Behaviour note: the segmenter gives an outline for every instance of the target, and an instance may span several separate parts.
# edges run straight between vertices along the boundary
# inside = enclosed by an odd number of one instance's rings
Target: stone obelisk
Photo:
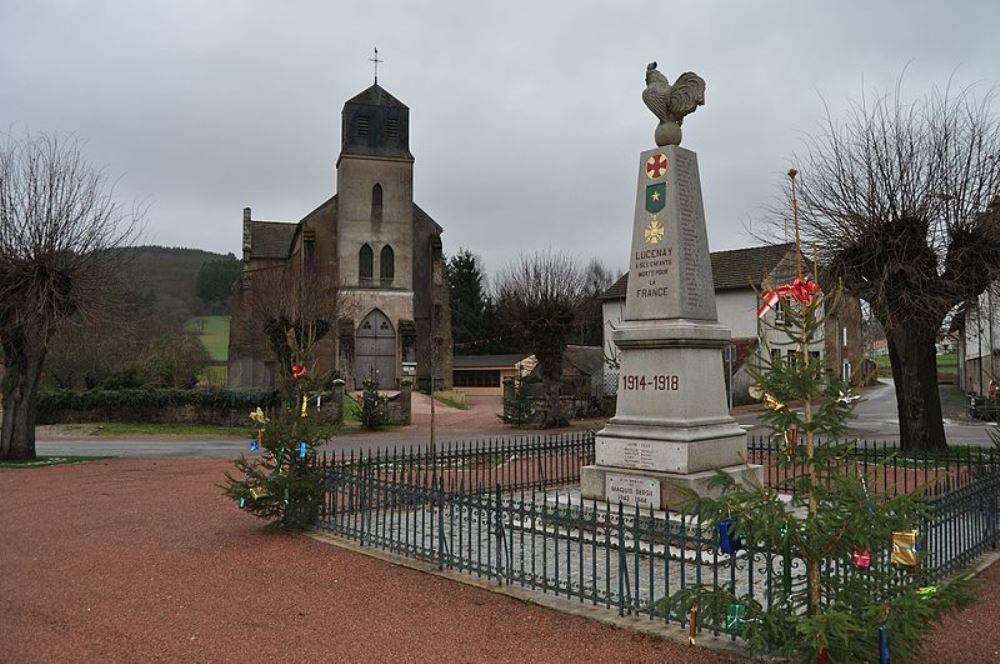
[[[696,153],[669,143],[640,154],[628,282],[623,320],[611,336],[621,354],[616,414],[596,436],[596,463],[581,470],[581,492],[584,498],[604,499],[658,509],[676,506],[693,492],[709,493],[708,483],[719,470],[744,480],[760,467],[746,467],[740,453],[746,454],[746,435],[728,412],[721,349],[730,339],[730,330],[718,322]],[[684,99],[671,98],[670,86],[653,92],[667,94],[666,115],[656,133],[657,143],[680,142],[680,129],[664,131],[662,127],[703,103],[704,82],[694,74],[683,74],[673,87],[688,85]],[[676,107],[687,99],[691,110],[683,111]],[[645,99],[653,88],[648,71]]]

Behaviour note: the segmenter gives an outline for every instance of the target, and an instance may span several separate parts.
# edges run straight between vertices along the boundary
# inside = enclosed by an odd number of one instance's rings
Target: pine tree
[[[888,661],[889,651],[903,659],[917,656],[930,621],[968,600],[970,582],[964,579],[928,588],[920,586],[919,527],[927,513],[922,486],[907,494],[890,495],[870,491],[863,473],[851,459],[852,444],[841,443],[855,399],[846,383],[825,369],[822,359],[809,351],[822,340],[823,323],[838,307],[841,288],[825,294],[803,271],[801,248],[797,243],[797,277],[791,285],[765,284],[764,307],[783,303],[785,325],[772,328],[795,353],[768,362],[754,377],[766,407],[763,418],[785,448],[777,462],[792,478],[781,487],[769,487],[756,480],[750,487],[720,473],[714,484],[722,495],[692,499],[690,506],[719,536],[722,550],[746,549],[774,553],[782,566],[782,582],[754,595],[737,596],[733,586],[698,586],[686,588],[660,603],[660,610],[678,616],[691,612],[742,635],[753,650],[823,662]],[[792,579],[791,567],[806,569],[805,578]]]
[[[226,474],[225,493],[247,511],[279,528],[299,530],[311,528],[317,520],[323,493],[323,475],[316,463],[317,448],[329,440],[325,430],[309,412],[309,404],[321,391],[329,376],[316,373],[314,348],[317,335],[310,333],[303,336],[291,329],[287,334],[293,362],[289,373],[278,376],[276,383],[284,401],[281,406],[266,414],[260,407],[249,414],[251,430],[251,456],[241,455],[234,462],[238,475]]]
[[[388,399],[380,393],[378,377],[373,369],[367,377],[362,382],[362,391],[360,409],[360,419],[363,426],[368,429],[377,429],[385,425],[389,421],[388,406]]]

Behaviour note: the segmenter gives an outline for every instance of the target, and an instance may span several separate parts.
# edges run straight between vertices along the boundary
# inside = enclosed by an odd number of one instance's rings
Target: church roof
[[[251,257],[268,259],[287,258],[289,254],[292,240],[299,225],[294,223],[252,220],[251,225]]]
[[[438,233],[443,232],[443,228],[431,217],[415,203],[413,203],[413,213],[415,222],[424,221],[428,222],[436,228]]]
[[[346,104],[353,104],[392,107],[408,108],[404,104],[390,94],[376,83],[360,93],[346,102]]]
[[[724,251],[712,252],[710,256],[715,291],[747,288],[759,286],[764,277],[773,271],[794,247],[794,243],[784,243]],[[626,293],[628,273],[626,273],[602,295],[602,299],[616,300],[624,298]]]

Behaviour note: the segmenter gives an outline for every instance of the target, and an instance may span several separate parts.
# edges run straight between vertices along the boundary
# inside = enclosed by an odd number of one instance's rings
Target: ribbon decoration
[[[765,407],[768,409],[778,411],[785,409],[787,407],[784,403],[780,401],[773,395],[769,393],[764,394],[765,403]]]
[[[251,452],[255,452],[259,450],[260,446],[258,440],[256,439],[252,439],[249,448]]]
[[[276,457],[275,466],[275,474],[280,474],[280,472],[285,452],[285,448],[283,445],[279,450]]]
[[[935,586],[928,586],[924,587],[917,588],[916,593],[922,599],[926,599],[937,592],[938,588]]]
[[[693,647],[696,645],[698,610],[698,603],[694,602],[690,610],[689,621],[689,645]]]
[[[763,302],[758,309],[757,318],[762,318],[777,304],[780,299],[791,297],[804,306],[811,305],[815,297],[821,293],[817,284],[809,279],[796,278],[791,285],[787,285],[765,291],[762,295]]]
[[[239,500],[239,508],[242,509],[245,507],[246,498],[242,495]]]
[[[904,566],[919,567],[920,563],[917,553],[917,541],[920,533],[916,530],[898,531],[892,533],[892,562]]]
[[[305,417],[307,414],[308,399],[304,394],[302,398],[301,409],[301,417]]]
[[[884,623],[878,627],[879,635],[879,660],[880,664],[890,664],[890,654],[887,630],[886,626]]]
[[[252,421],[260,425],[264,425],[269,421],[262,409],[258,406],[255,410],[250,412],[249,417]]]
[[[869,492],[866,480],[863,475],[860,479],[865,496],[869,509],[870,513],[874,514],[876,512],[876,508]]]
[[[262,497],[269,495],[268,491],[265,485],[251,488],[250,492],[252,499],[256,500]]]
[[[856,566],[863,569],[869,569],[871,564],[871,555],[870,550],[866,548],[862,552],[855,549],[852,555],[852,563]]]
[[[299,445],[298,453],[299,459],[306,459],[307,455],[308,447],[306,441],[301,441]]]
[[[829,655],[828,650],[824,645],[819,651],[817,655],[817,664],[829,664]]]
[[[799,429],[787,429],[784,433],[784,437],[786,444],[786,448],[784,451],[785,456],[790,459],[794,454],[797,445]]]
[[[304,376],[308,373],[307,369],[301,365],[295,364],[291,367],[291,371],[293,380],[297,380]]]
[[[731,555],[736,553],[743,548],[743,543],[735,534],[735,527],[736,521],[730,518],[720,521],[718,526],[719,540],[719,545],[721,553]]]
[[[740,631],[746,622],[747,606],[740,604],[729,604],[727,610],[726,627],[728,631],[733,632]]]

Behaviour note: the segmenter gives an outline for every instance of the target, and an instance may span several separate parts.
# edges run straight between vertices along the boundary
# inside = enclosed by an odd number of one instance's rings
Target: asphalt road
[[[876,385],[863,391],[863,397],[856,406],[851,424],[851,435],[859,438],[880,441],[899,441],[899,426],[894,383],[888,379],[883,379]],[[986,423],[974,421],[944,419],[945,432],[949,444],[991,447],[992,443],[985,430]],[[764,433],[768,430],[760,426],[759,416],[753,412],[737,417],[738,421],[751,433]]]
[[[248,448],[248,440],[241,438],[226,439],[214,438],[105,438],[90,436],[74,437],[40,438],[37,444],[38,453],[44,455],[212,457],[232,458]],[[865,390],[863,398],[856,407],[852,430],[852,435],[865,439],[895,441],[899,436],[894,387],[891,381],[883,380],[880,384]],[[405,430],[383,433],[357,434],[337,437],[325,448],[332,450],[369,450],[393,447],[401,451],[428,444],[429,434],[423,427],[410,427]],[[945,428],[949,443],[989,447],[993,444],[985,433],[985,423],[945,420]],[[493,438],[510,435],[493,432],[478,434],[470,431],[450,432],[445,428],[440,428],[436,440],[441,443]],[[746,412],[736,418],[750,434],[770,432],[760,425],[759,414]],[[529,436],[541,433],[532,431]]]

